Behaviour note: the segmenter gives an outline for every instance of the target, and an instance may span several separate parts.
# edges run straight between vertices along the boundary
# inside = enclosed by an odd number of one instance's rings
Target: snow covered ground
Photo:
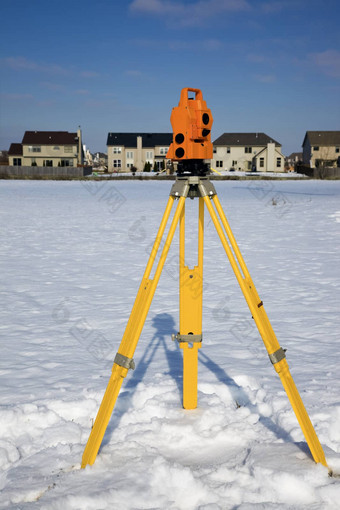
[[[203,345],[199,353],[198,408],[192,412],[182,409],[181,351],[170,335],[178,331],[178,234],[173,243],[135,355],[136,370],[128,373],[95,464],[81,471],[81,457],[111,372],[112,361],[119,345],[171,187],[172,182],[140,181],[61,182],[43,181],[0,181],[1,358],[0,374],[0,508],[124,510],[150,509],[197,510],[276,508],[339,509],[340,479],[328,477],[327,469],[314,463],[279,379],[268,358],[214,228],[206,214],[204,280]],[[225,181],[216,183],[218,194],[279,341],[287,351],[287,361],[331,467],[340,473],[340,268],[340,181]],[[187,243],[189,267],[195,264],[197,200],[187,202]]]

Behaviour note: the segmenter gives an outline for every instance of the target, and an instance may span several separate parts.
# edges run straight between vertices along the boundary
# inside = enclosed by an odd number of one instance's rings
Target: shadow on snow
[[[123,382],[123,389],[118,397],[112,418],[106,431],[101,447],[102,448],[110,442],[115,430],[118,426],[122,417],[132,406],[132,399],[135,391],[138,385],[143,379],[148,369],[149,365],[153,362],[158,350],[163,348],[168,366],[166,371],[163,366],[159,368],[165,375],[169,374],[174,380],[177,386],[180,397],[183,391],[182,364],[182,355],[181,350],[177,342],[174,342],[175,348],[169,348],[169,340],[172,334],[177,333],[176,324],[172,315],[165,313],[156,314],[152,319],[152,325],[156,330],[150,342],[146,348],[141,359],[138,361],[138,365],[126,383]],[[262,416],[258,409],[256,404],[252,404],[243,388],[236,383],[222,368],[201,350],[198,350],[198,361],[214,374],[221,383],[227,385],[233,399],[234,399],[236,407],[246,407],[260,416],[259,422],[274,434],[279,439],[296,444],[296,446],[308,456],[312,458],[308,447],[305,442],[296,443],[288,432],[270,418]]]

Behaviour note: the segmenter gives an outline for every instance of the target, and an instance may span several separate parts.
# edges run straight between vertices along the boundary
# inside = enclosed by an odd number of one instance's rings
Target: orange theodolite
[[[177,162],[177,174],[205,175],[210,172],[209,163],[204,160],[211,160],[213,156],[213,146],[211,140],[211,130],[213,119],[210,109],[207,106],[202,94],[201,90],[193,88],[182,88],[180,99],[178,106],[173,108],[170,118],[173,130],[173,140],[167,154],[167,158]],[[195,97],[189,97],[189,92],[195,93]]]

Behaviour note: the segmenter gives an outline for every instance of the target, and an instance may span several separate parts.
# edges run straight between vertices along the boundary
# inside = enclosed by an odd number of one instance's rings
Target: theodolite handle
[[[194,92],[195,94],[195,99],[199,100],[203,100],[203,97],[202,92],[200,89],[192,88],[183,88],[181,92],[180,101],[180,103],[187,103],[189,99],[188,98],[188,92]]]

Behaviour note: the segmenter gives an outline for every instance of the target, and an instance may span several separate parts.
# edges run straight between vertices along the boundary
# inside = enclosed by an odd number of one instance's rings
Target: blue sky
[[[214,116],[213,140],[225,132],[264,132],[281,143],[285,154],[300,150],[306,130],[340,130],[340,39],[339,34],[340,2],[336,0],[177,0],[83,0],[2,0],[0,6],[2,20],[0,37],[1,87],[1,118],[0,149],[8,149],[11,142],[20,142],[25,130],[60,130],[75,131],[80,124],[84,141],[91,151],[106,151],[107,132],[119,131],[171,132],[170,117],[172,107],[178,105],[180,90],[184,87],[200,88]]]

